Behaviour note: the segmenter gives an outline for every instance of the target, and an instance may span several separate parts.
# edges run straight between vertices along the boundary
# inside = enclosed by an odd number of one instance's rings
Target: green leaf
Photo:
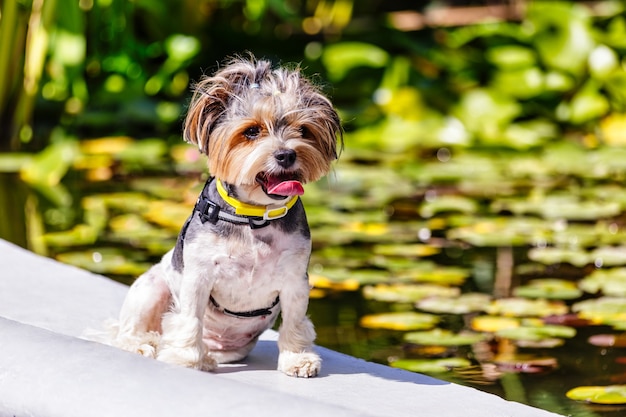
[[[567,326],[553,325],[529,326],[522,325],[522,326],[514,328],[504,329],[497,331],[496,335],[500,337],[516,340],[533,341],[538,341],[550,338],[573,338],[576,334],[576,329]]]
[[[573,400],[582,401],[599,404],[626,404],[626,385],[611,385],[607,386],[582,386],[571,389],[566,394],[567,397]]]
[[[72,140],[62,140],[51,144],[24,164],[20,171],[21,178],[25,181],[31,184],[40,184],[50,186],[57,185],[65,175],[71,166],[73,162],[79,155],[79,151],[77,142]]]
[[[442,359],[401,359],[391,362],[391,367],[408,370],[413,372],[428,373],[441,373],[448,372],[454,368],[468,367],[472,364],[469,360],[462,358],[444,358]]]
[[[533,50],[525,46],[508,44],[508,45],[495,46],[487,50],[486,56],[487,60],[501,68],[512,69],[526,68],[535,65],[536,61],[536,56]]]
[[[536,298],[557,299],[566,300],[579,298],[582,294],[582,291],[578,288],[574,282],[558,279],[538,279],[530,281],[527,285],[518,287],[513,290],[513,295],[517,297]]]
[[[460,289],[455,287],[449,287],[431,284],[379,284],[375,286],[367,286],[363,288],[363,295],[366,299],[370,299],[387,302],[412,303],[430,296],[452,297],[460,295]]]
[[[609,296],[626,297],[626,268],[621,268],[599,269],[595,270],[590,274],[581,280],[578,285],[583,291],[594,294],[601,292],[605,295]]]
[[[329,44],[324,50],[321,59],[328,72],[328,76],[334,81],[338,81],[344,78],[352,68],[361,67],[382,68],[389,62],[389,54],[383,49],[371,44],[359,42],[341,42],[339,43]]]
[[[388,313],[383,313],[367,315],[363,316],[360,320],[360,326],[372,329],[383,329],[403,331],[413,330],[428,329],[434,327],[439,320],[438,316],[429,314],[413,312],[392,312]]]
[[[466,293],[455,297],[448,297],[435,295],[418,301],[416,305],[418,309],[433,313],[464,314],[475,312],[483,311],[484,307],[490,303],[491,299],[490,295],[479,293]]]
[[[470,345],[484,340],[487,338],[484,334],[469,332],[454,333],[448,330],[437,328],[429,331],[413,332],[406,333],[403,338],[405,342],[407,342],[421,345],[444,346],[453,346]]]

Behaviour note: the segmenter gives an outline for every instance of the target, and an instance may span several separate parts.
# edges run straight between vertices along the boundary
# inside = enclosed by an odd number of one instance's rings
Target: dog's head
[[[256,201],[269,198],[278,199],[303,193],[302,184],[317,180],[329,172],[331,162],[337,158],[337,137],[341,138],[340,120],[330,101],[312,84],[302,76],[299,69],[274,68],[269,61],[237,58],[211,76],[203,78],[196,84],[185,122],[184,139],[197,145],[200,150],[208,156],[209,171],[212,175],[238,187],[244,187],[248,195]]]

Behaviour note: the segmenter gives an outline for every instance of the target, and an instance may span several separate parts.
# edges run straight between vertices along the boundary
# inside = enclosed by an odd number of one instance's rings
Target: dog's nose
[[[280,166],[284,168],[288,168],[294,164],[296,159],[296,152],[291,149],[282,149],[275,152],[274,156],[277,162]]]

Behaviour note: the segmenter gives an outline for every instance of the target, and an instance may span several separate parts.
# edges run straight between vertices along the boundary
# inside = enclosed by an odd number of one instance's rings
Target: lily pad
[[[529,244],[533,244],[540,235],[543,238],[542,230],[547,230],[546,222],[539,219],[499,217],[499,218],[482,219],[474,220],[471,224],[451,229],[448,232],[448,238],[452,240],[462,240],[475,246],[484,247],[519,246]]]
[[[567,305],[559,301],[549,301],[542,299],[533,300],[522,298],[508,298],[495,300],[489,305],[484,309],[488,314],[495,315],[500,315],[512,317],[539,317],[564,314],[569,311]]]
[[[177,231],[182,227],[185,221],[192,211],[192,206],[188,204],[179,203],[163,200],[149,202],[147,210],[143,215],[146,219],[161,226]]]
[[[429,314],[413,312],[391,312],[387,313],[374,314],[363,316],[359,322],[362,327],[373,329],[383,329],[403,331],[429,329],[435,326],[439,320],[438,316]]]
[[[596,324],[603,324],[612,326],[616,329],[625,329],[626,317],[626,298],[622,297],[608,297],[606,296],[595,299],[586,300],[576,303],[572,307],[572,311],[577,312],[581,318],[589,320]]]
[[[423,345],[446,346],[454,346],[469,345],[480,342],[486,339],[486,335],[479,333],[464,331],[466,332],[455,333],[451,331],[437,328],[429,331],[413,332],[406,333],[403,338],[405,342]]]
[[[478,208],[478,204],[474,199],[456,195],[444,195],[442,196],[438,196],[434,198],[426,199],[419,209],[420,216],[427,218],[432,217],[438,214],[446,212],[459,212],[467,214],[477,213]]]
[[[517,297],[556,299],[567,300],[579,298],[582,294],[582,291],[573,282],[559,279],[539,279],[530,281],[527,285],[518,287],[513,290],[513,295]]]
[[[380,284],[375,286],[367,286],[363,288],[363,295],[366,299],[370,299],[387,302],[408,303],[412,303],[431,296],[451,297],[458,296],[461,292],[459,288],[453,287],[449,287],[431,284]]]
[[[566,394],[567,397],[573,400],[581,401],[599,404],[626,404],[626,385],[611,385],[607,386],[582,386],[571,389]]]
[[[508,317],[494,316],[477,316],[472,319],[471,324],[471,328],[476,331],[481,332],[495,333],[495,332],[511,328],[516,328],[520,326],[520,320],[515,318]]]
[[[581,280],[578,285],[583,291],[594,294],[601,292],[605,295],[622,297],[626,296],[626,268],[614,268],[610,269],[600,269],[596,270]]]
[[[441,249],[425,244],[380,244],[374,246],[372,250],[376,255],[404,257],[420,257],[433,255],[439,253]]]
[[[311,273],[309,276],[309,282],[312,287],[318,289],[326,289],[338,291],[355,291],[359,289],[361,285],[359,281],[353,278],[348,278],[341,281],[333,280],[323,275]]]
[[[626,246],[603,246],[598,248],[597,248],[590,253],[590,258],[595,264],[599,264],[606,267],[613,266],[626,265]]]
[[[95,243],[98,237],[99,230],[96,228],[86,224],[78,224],[70,229],[63,231],[46,233],[43,237],[46,243],[51,246],[67,248],[73,246],[91,245]]]
[[[137,276],[146,271],[152,264],[131,259],[123,251],[113,248],[93,248],[95,249],[79,252],[68,252],[57,255],[59,261],[63,262],[89,270],[96,273]]]
[[[390,363],[391,367],[408,370],[413,372],[428,373],[442,373],[447,372],[455,368],[467,367],[471,365],[470,361],[464,358],[459,358],[451,357],[453,358],[429,359],[399,359]]]
[[[553,325],[531,326],[523,325],[515,328],[502,329],[496,332],[496,335],[500,337],[516,340],[531,341],[538,341],[551,338],[573,338],[576,334],[576,329],[566,326]]]
[[[582,267],[592,262],[592,260],[589,255],[585,250],[574,248],[542,247],[544,248],[534,248],[529,251],[528,256],[531,260],[548,265],[563,263],[568,263],[578,267]]]
[[[468,293],[453,297],[431,296],[417,302],[416,306],[418,309],[433,313],[464,314],[481,311],[484,309],[484,306],[489,304],[491,300],[490,295],[479,293]]]
[[[470,273],[467,269],[453,266],[444,266],[431,263],[421,262],[413,268],[398,272],[395,274],[395,278],[402,281],[422,282],[426,282],[444,285],[462,285],[470,275]]]

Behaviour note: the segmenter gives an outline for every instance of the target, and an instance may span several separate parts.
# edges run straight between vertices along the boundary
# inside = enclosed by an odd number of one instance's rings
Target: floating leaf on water
[[[568,223],[565,228],[563,223],[558,220],[552,223],[552,237],[551,239],[555,247],[567,247],[569,246],[585,248],[597,246],[602,232],[597,225],[587,224],[575,224]]]
[[[147,270],[153,264],[138,261],[128,258],[126,254],[121,250],[113,248],[98,248],[81,252],[68,252],[57,255],[56,257],[59,261],[86,269],[96,273],[138,276]]]
[[[564,314],[568,312],[568,308],[563,302],[557,301],[549,301],[542,299],[532,300],[524,298],[506,298],[492,301],[485,309],[488,314],[495,315],[499,315],[515,317],[540,317],[554,315]]]
[[[99,231],[101,231],[105,229],[109,215],[105,202],[101,199],[95,196],[88,196],[81,199],[81,204],[84,211],[84,221],[89,225]]]
[[[323,275],[319,274],[311,273],[309,276],[309,282],[312,287],[316,289],[321,289],[339,291],[355,291],[359,289],[361,285],[359,281],[353,278],[347,278],[343,280],[333,280]],[[350,272],[346,271],[348,277]]]
[[[548,265],[563,263],[568,263],[578,267],[582,267],[592,262],[592,260],[587,252],[581,249],[571,249],[551,247],[546,247],[542,248],[534,248],[529,251],[528,254],[529,259]]]
[[[495,333],[504,329],[515,328],[520,326],[520,320],[515,318],[508,317],[494,316],[477,316],[472,319],[471,324],[471,328],[476,331],[481,332]]]
[[[626,385],[611,385],[607,386],[582,386],[571,389],[566,394],[567,397],[573,400],[582,401],[599,404],[626,404]]]
[[[503,329],[496,332],[496,335],[500,337],[516,340],[533,341],[539,341],[544,339],[557,338],[573,338],[576,334],[576,330],[573,328],[565,326],[555,325],[529,326],[524,325],[514,328]]]
[[[12,153],[0,153],[0,173],[14,173],[19,172],[22,167],[23,166],[31,162],[33,155],[24,153],[10,152]]]
[[[517,297],[557,299],[566,300],[579,298],[582,294],[582,291],[573,282],[559,279],[538,279],[530,281],[527,285],[518,287],[513,290],[513,295]]]
[[[143,219],[140,215],[131,213],[114,217],[109,220],[109,226],[111,230],[113,240],[126,241],[130,241],[141,246],[142,242],[149,242],[155,240],[159,241],[169,239],[175,239],[178,234],[166,229],[155,227]]]
[[[603,324],[612,326],[616,329],[621,329],[626,321],[626,298],[622,297],[608,297],[606,296],[595,299],[586,300],[575,303],[572,307],[572,311],[577,312],[581,318],[589,320],[596,324]]]
[[[86,224],[79,224],[66,231],[52,232],[44,234],[43,238],[48,245],[58,247],[66,247],[89,245],[94,244],[98,238],[99,230],[96,228]]]
[[[383,329],[403,331],[429,329],[435,326],[439,320],[438,316],[429,314],[413,312],[391,312],[385,313],[366,315],[361,318],[360,323],[362,327],[373,329]]]
[[[390,363],[391,367],[407,370],[414,372],[427,373],[442,373],[447,372],[455,368],[467,367],[471,365],[470,361],[464,358],[456,358],[427,359],[399,359]]]
[[[592,251],[589,256],[592,261],[597,264],[608,267],[613,266],[626,265],[626,246],[604,246],[596,248]]]
[[[400,257],[421,257],[433,255],[439,253],[441,249],[425,244],[410,244],[381,244],[375,245],[372,249],[373,252],[378,255]]]
[[[61,180],[65,175],[72,164],[79,154],[79,150],[77,142],[73,140],[64,140],[50,144],[42,151],[34,156],[21,167],[20,174],[21,178],[27,183],[45,186],[53,186],[58,185]]]
[[[149,221],[170,229],[178,231],[183,225],[185,221],[190,215],[193,207],[188,204],[178,203],[170,201],[160,200],[149,202],[147,210],[143,215]]]
[[[444,212],[458,212],[466,214],[472,214],[477,212],[478,208],[478,204],[474,199],[456,195],[443,195],[430,199],[426,199],[419,209],[419,213],[421,217],[428,218]]]
[[[363,288],[363,295],[366,299],[370,299],[387,302],[408,303],[412,303],[431,296],[452,297],[460,295],[460,289],[455,287],[449,287],[431,284],[379,284],[375,286],[367,286]]]
[[[147,138],[137,141],[133,141],[125,148],[115,154],[115,157],[125,163],[139,163],[144,167],[147,165],[160,162],[162,158],[167,152],[167,147],[165,143],[162,139]]]
[[[106,137],[80,141],[80,152],[87,154],[100,154],[115,155],[127,149],[133,142],[132,138],[125,136],[117,136],[113,137]]]
[[[598,269],[579,281],[579,286],[583,291],[594,294],[601,292],[605,295],[610,296],[626,296],[626,268],[612,268],[610,269]]]
[[[114,209],[123,212],[127,212],[142,213],[148,210],[150,203],[150,199],[145,194],[134,192],[121,192],[117,193],[99,194],[90,196],[90,198],[98,198],[104,202],[108,208]]]
[[[426,282],[444,285],[462,285],[470,275],[470,273],[467,269],[451,266],[443,266],[428,262],[420,262],[419,264],[415,264],[415,267],[407,270],[397,272],[394,277],[401,281],[422,282]]]
[[[423,345],[448,346],[453,346],[470,345],[482,341],[486,339],[486,335],[480,333],[466,332],[455,333],[451,331],[438,328],[429,331],[411,332],[405,334],[403,338],[405,342]]]
[[[465,241],[475,246],[483,247],[518,246],[535,243],[538,236],[543,238],[546,229],[548,228],[545,222],[539,219],[499,217],[501,218],[483,219],[470,219],[471,223],[467,225],[448,230],[448,239]]]
[[[457,297],[451,297],[431,296],[417,302],[416,306],[418,309],[433,313],[465,314],[473,312],[483,311],[484,307],[490,303],[491,299],[490,295],[479,293],[465,293],[467,294],[462,294]]]
[[[185,201],[194,204],[201,190],[203,184],[194,179],[180,178],[147,177],[149,178],[135,178],[130,181],[130,186],[133,190],[149,194],[160,199],[166,199],[176,201]]]

